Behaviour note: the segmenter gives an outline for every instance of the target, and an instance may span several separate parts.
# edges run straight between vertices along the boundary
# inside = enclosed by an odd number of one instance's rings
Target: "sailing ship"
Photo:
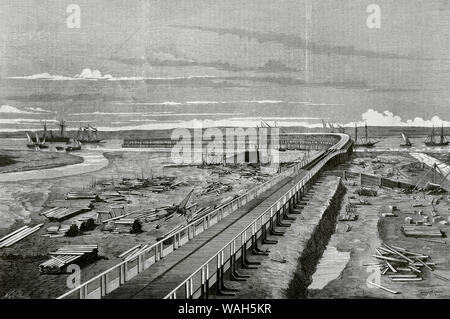
[[[87,126],[81,127],[81,125],[78,131],[76,138],[79,142],[86,144],[87,143],[97,143],[101,142],[97,135],[97,128],[93,127],[89,124]]]
[[[407,134],[403,132],[401,132],[402,137],[404,141],[404,144],[400,144],[401,147],[411,147],[412,145],[412,143],[411,143]]]
[[[358,128],[356,123],[355,126],[355,142],[354,146],[359,147],[368,147],[366,148],[374,147],[380,141],[374,141],[369,138],[368,131],[368,127],[366,122],[365,127],[365,138],[358,139]]]
[[[81,144],[79,140],[75,139],[73,140],[73,144],[68,146],[65,148],[66,152],[76,151],[77,150],[81,150]]]
[[[67,143],[70,141],[70,137],[66,136],[65,135],[65,129],[66,125],[64,120],[62,119],[61,119],[58,124],[59,128],[59,135],[54,133],[52,130],[48,131],[47,130],[47,125],[45,121],[43,123],[44,132],[40,140],[42,140],[46,139],[47,142],[60,142]],[[36,138],[34,138],[33,141],[36,141]]]
[[[444,129],[442,124],[440,135],[436,135],[435,133],[435,129],[434,124],[431,133],[427,138],[425,142],[424,142],[426,146],[447,146],[449,145],[449,141],[447,141],[444,135]],[[435,138],[438,137],[438,139]]]
[[[41,142],[37,134],[36,132],[34,141],[27,132],[26,134],[27,136],[27,146],[28,148],[39,149],[44,148],[48,148],[48,146],[46,143],[45,137]]]

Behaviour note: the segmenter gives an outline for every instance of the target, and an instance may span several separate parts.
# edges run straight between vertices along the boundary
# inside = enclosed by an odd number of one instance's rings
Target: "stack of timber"
[[[372,266],[380,267],[381,274],[386,276],[393,282],[404,282],[423,281],[423,274],[424,270],[434,271],[435,263],[430,261],[430,257],[424,254],[410,251],[404,248],[391,245],[384,244],[376,249],[377,254],[373,255],[379,262],[375,264],[369,264]],[[395,292],[378,285],[374,286],[393,293]]]
[[[376,197],[377,195],[377,191],[373,189],[362,187],[356,191],[357,194],[361,196]]]
[[[55,207],[39,214],[42,215],[46,217],[51,221],[62,221],[76,215],[89,211],[91,209],[77,208],[69,208],[59,207]]]
[[[39,269],[40,273],[45,274],[62,274],[66,272],[67,266],[76,262],[79,265],[81,265],[94,260],[98,257],[98,245],[69,245],[60,248],[55,252],[50,252],[49,254],[51,258],[45,262],[39,265]]]
[[[100,224],[108,222],[112,220],[114,220],[119,219],[128,215],[125,213],[125,209],[122,205],[117,207],[111,207],[110,206],[109,211],[98,211],[97,214],[96,223]]]
[[[135,221],[135,219],[131,218],[123,218],[113,221],[113,223],[115,228],[114,228],[113,232],[120,233],[129,233],[132,231],[132,227]]]
[[[57,207],[70,208],[91,209],[93,206],[93,200],[87,199],[74,199],[72,200],[55,200],[51,202],[46,206],[51,207]]]
[[[126,197],[122,194],[116,191],[105,191],[98,197],[105,202],[113,204],[123,203],[127,203],[127,201]]]
[[[10,246],[16,243],[32,234],[37,231],[41,228],[43,224],[42,223],[33,227],[27,226],[25,226],[16,230],[0,239],[0,248],[5,248]]]
[[[427,183],[423,189],[428,195],[437,195],[447,193],[447,191],[446,189],[442,187],[443,186],[439,184],[429,183],[431,182]]]
[[[200,194],[201,195],[218,195],[222,193],[230,191],[233,189],[231,185],[226,185],[220,182],[210,182]]]
[[[420,237],[435,238],[439,238],[443,237],[443,235],[439,228],[432,226],[407,225],[403,225],[402,228],[403,233],[408,237]]]
[[[51,226],[47,227],[46,232],[47,230],[47,234],[42,235],[43,237],[56,238],[60,237],[64,237],[66,233],[70,228],[70,225],[59,225],[55,226]]]
[[[158,193],[166,191],[170,189],[174,189],[178,186],[184,184],[181,182],[176,183],[174,182],[176,178],[177,177],[171,177],[166,176],[162,177],[155,177],[150,180],[146,183],[148,187],[148,190]]]
[[[74,192],[70,192],[66,195],[66,199],[68,200],[81,199],[86,199],[97,200],[98,198],[97,194],[93,193],[94,192],[80,191],[72,191]]]

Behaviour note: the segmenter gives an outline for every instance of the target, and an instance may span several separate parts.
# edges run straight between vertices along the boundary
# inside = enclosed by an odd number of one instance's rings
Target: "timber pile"
[[[218,182],[210,182],[200,194],[201,195],[218,195],[222,193],[230,191],[233,189],[231,185],[225,185],[224,183]]]
[[[14,231],[0,239],[0,248],[5,248],[10,246],[16,243],[32,234],[37,231],[42,227],[43,223],[40,224],[33,227],[27,226],[25,226]]]
[[[230,175],[232,171],[231,170],[231,169],[224,167],[217,167],[211,166],[212,170],[211,174],[216,174],[220,177],[222,177],[226,175]]]
[[[377,196],[377,192],[376,190],[363,187],[361,187],[355,192],[359,195],[362,196],[375,197]]]
[[[184,183],[180,182],[176,183],[174,182],[176,178],[177,177],[163,177],[159,176],[161,177],[155,177],[148,181],[148,190],[158,193],[166,191],[170,189],[174,189],[178,186],[182,185]]]
[[[56,226],[53,226],[47,227],[46,231],[48,233],[40,236],[52,238],[64,237],[66,233],[70,228],[70,225],[60,225]]]
[[[66,198],[68,200],[86,199],[97,200],[98,198],[97,194],[93,193],[94,192],[78,191],[75,191],[67,193]]]
[[[437,195],[447,193],[447,190],[440,185],[441,184],[436,184],[432,183],[428,182],[423,189],[426,193],[426,194],[433,195]]]
[[[443,235],[439,228],[432,226],[409,225],[403,225],[402,228],[403,233],[408,237],[422,237],[435,238],[439,238],[443,237]]]
[[[89,211],[91,209],[79,208],[69,208],[59,207],[55,207],[51,209],[41,213],[39,214],[46,217],[51,221],[62,221],[73,216]]]
[[[66,208],[78,208],[89,209],[93,207],[92,205],[93,201],[94,200],[88,199],[74,199],[70,200],[55,200],[51,202],[46,206],[50,207],[54,207],[61,208],[59,207]]]
[[[122,218],[117,220],[116,220],[113,222],[115,227],[113,231],[113,232],[124,233],[129,233],[132,231],[132,227],[135,221],[135,219],[131,218]]]
[[[404,282],[423,281],[423,272],[425,268],[433,272],[434,270],[435,263],[430,261],[430,257],[421,253],[413,252],[403,248],[391,245],[384,244],[376,249],[377,254],[373,256],[380,262],[372,265],[379,267],[382,275],[386,275],[392,282]],[[393,293],[395,292],[385,289],[381,285],[380,288]],[[438,277],[441,275],[434,274]]]
[[[49,254],[51,258],[45,262],[39,265],[39,269],[40,273],[45,274],[60,274],[65,273],[67,266],[76,262],[79,265],[95,260],[98,256],[98,245],[70,245],[59,248],[56,252],[50,252]]]
[[[129,202],[126,198],[125,196],[121,195],[118,197],[107,197],[103,200],[107,203],[112,204],[127,204]]]

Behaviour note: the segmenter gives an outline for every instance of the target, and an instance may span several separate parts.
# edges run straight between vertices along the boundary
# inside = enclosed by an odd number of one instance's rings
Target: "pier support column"
[[[216,283],[216,294],[220,296],[220,295],[225,296],[235,296],[234,292],[239,291],[236,289],[227,287],[224,283],[224,262],[223,260],[224,256],[224,252],[222,251],[218,254],[217,258],[217,262]]]

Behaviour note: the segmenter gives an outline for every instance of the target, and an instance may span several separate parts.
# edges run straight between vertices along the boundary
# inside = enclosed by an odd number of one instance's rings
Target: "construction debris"
[[[3,248],[8,247],[14,244],[27,237],[33,233],[37,231],[42,227],[43,223],[40,224],[33,227],[27,226],[25,226],[16,230],[0,239],[0,248]]]
[[[399,215],[394,214],[394,211],[398,211],[397,207],[395,206],[383,206],[381,209],[381,216],[384,217],[396,217]]]
[[[443,188],[440,184],[436,184],[432,183],[428,182],[424,188],[424,192],[425,191],[430,195],[435,195],[447,193],[447,190]]]
[[[355,221],[358,219],[358,215],[356,214],[357,210],[356,206],[353,204],[347,204],[345,214],[340,216],[339,219],[339,221]]]
[[[81,265],[94,260],[98,257],[98,245],[69,245],[61,248],[54,252],[49,253],[51,259],[39,265],[39,271],[43,274],[62,274],[66,272],[67,266],[75,262],[79,265]]]
[[[362,187],[356,191],[357,194],[361,196],[376,197],[377,195],[377,191],[373,189]]]
[[[422,281],[423,267],[433,272],[435,263],[429,261],[430,257],[424,254],[413,252],[403,248],[386,244],[384,244],[376,249],[377,254],[372,256],[382,261],[381,268],[381,274],[386,276],[394,282],[403,282]]]
[[[389,292],[393,294],[399,294],[399,292],[392,290],[377,284],[371,281],[368,281],[366,282],[372,285],[385,291]]]
[[[222,193],[230,191],[233,189],[231,185],[227,185],[221,182],[210,182],[212,183],[208,183],[208,184],[205,188],[199,195],[218,195]]]

